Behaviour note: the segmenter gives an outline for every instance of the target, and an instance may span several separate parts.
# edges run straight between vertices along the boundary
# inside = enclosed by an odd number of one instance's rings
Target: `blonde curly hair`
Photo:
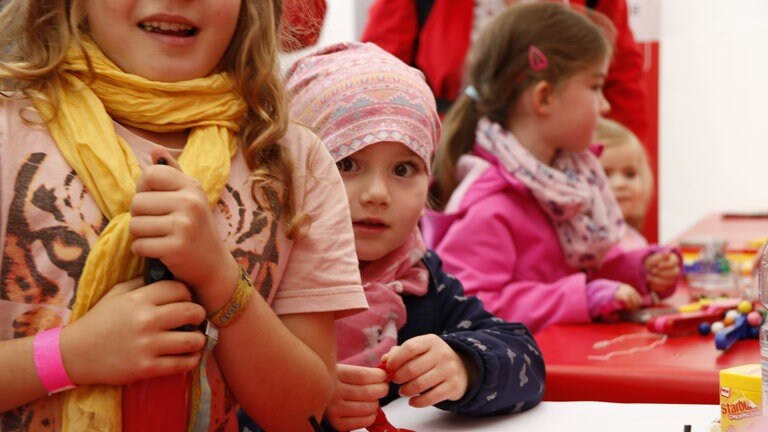
[[[248,105],[239,136],[244,157],[255,178],[253,194],[256,198],[258,189],[277,192],[281,208],[271,208],[268,202],[262,204],[275,213],[283,215],[289,236],[297,235],[294,228],[304,222],[302,217],[296,215],[292,190],[293,159],[279,142],[288,128],[287,100],[281,77],[278,56],[279,36],[278,32],[282,6],[282,0],[243,0],[234,36],[214,72],[227,72],[233,77],[235,90]],[[55,107],[59,106],[55,91],[62,85],[60,69],[67,50],[73,45],[82,49],[82,38],[89,35],[84,5],[86,0],[2,0],[0,4],[0,89],[5,97],[12,93],[49,101]]]

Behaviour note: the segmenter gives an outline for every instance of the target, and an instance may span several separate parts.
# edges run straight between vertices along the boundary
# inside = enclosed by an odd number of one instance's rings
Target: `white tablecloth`
[[[385,412],[393,426],[411,429],[417,432],[448,431],[555,432],[563,431],[574,432],[683,432],[686,424],[691,426],[691,432],[701,432],[720,431],[719,426],[712,427],[712,423],[720,417],[720,405],[668,404],[631,404],[596,402],[543,402],[534,409],[521,413],[494,417],[470,418],[455,415],[432,407],[419,409],[410,407],[407,403],[407,399],[401,398],[384,407]]]

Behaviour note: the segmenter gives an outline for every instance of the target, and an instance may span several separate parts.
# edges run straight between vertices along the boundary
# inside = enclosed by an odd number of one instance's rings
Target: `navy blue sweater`
[[[469,354],[477,366],[478,374],[475,385],[458,401],[437,403],[436,407],[465,415],[477,416],[515,412],[531,408],[540,402],[544,394],[545,380],[545,369],[543,357],[531,334],[523,324],[507,322],[487,312],[478,298],[465,296],[461,282],[442,270],[442,262],[436,253],[428,250],[423,259],[431,277],[427,293],[423,296],[403,296],[407,311],[407,320],[397,336],[400,344],[413,337],[426,334],[439,334],[455,351]],[[398,385],[393,383],[388,396],[382,400],[382,405],[398,397]]]
[[[439,408],[464,415],[476,416],[500,414],[522,411],[533,407],[541,401],[545,386],[545,366],[541,353],[531,334],[523,324],[507,322],[487,312],[478,298],[465,296],[461,282],[442,270],[442,262],[436,253],[428,250],[422,260],[431,274],[428,289],[424,296],[403,296],[407,312],[407,321],[398,334],[399,345],[414,337],[427,334],[437,334],[456,351],[464,353],[474,360],[478,373],[474,386],[458,401],[447,401],[434,405]],[[239,417],[241,432],[259,431],[258,427],[241,412]],[[397,398],[399,385],[392,383],[388,395],[380,401],[384,405]],[[322,430],[333,430],[325,421]]]

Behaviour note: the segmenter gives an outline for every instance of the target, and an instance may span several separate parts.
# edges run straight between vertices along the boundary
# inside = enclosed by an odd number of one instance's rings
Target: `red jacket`
[[[407,63],[415,66],[423,71],[437,99],[451,101],[455,99],[462,83],[462,74],[465,57],[469,47],[475,0],[436,0],[423,27],[419,33],[415,0],[375,0],[370,9],[370,16],[362,37],[363,41],[375,43]],[[628,23],[628,10],[625,0],[599,0],[595,9],[606,15],[613,23],[617,30],[616,45],[613,60],[609,70],[604,92],[611,105],[610,117],[627,126],[635,132],[642,141],[646,138],[648,125],[643,65],[643,54],[635,41]],[[586,0],[571,0],[572,4],[584,5]]]

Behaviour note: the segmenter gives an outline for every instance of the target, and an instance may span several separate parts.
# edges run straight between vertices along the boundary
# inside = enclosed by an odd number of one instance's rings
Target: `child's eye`
[[[337,169],[341,172],[348,172],[354,170],[357,166],[354,160],[350,158],[344,158],[337,162],[336,163]]]
[[[624,173],[624,174],[626,178],[631,179],[635,178],[637,176],[637,172],[633,170],[629,170]]]
[[[412,175],[416,172],[416,166],[412,163],[406,162],[404,163],[399,163],[394,167],[393,172],[396,176],[404,177],[408,177]]]

